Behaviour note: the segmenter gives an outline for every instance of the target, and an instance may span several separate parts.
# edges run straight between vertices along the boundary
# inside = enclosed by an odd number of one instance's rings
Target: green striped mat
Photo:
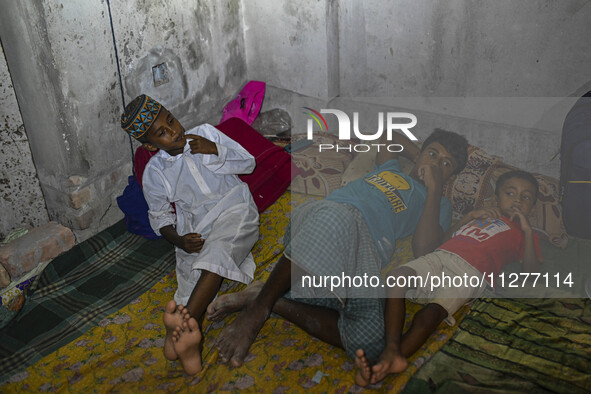
[[[76,338],[94,326],[100,320],[124,306],[149,289],[159,280],[174,269],[174,251],[171,245],[163,239],[149,240],[127,232],[123,220],[86,241],[81,243],[52,261],[39,276],[29,291],[24,306],[8,325],[0,331],[0,382]]]
[[[481,299],[476,302],[452,338],[407,384],[405,392],[469,393],[476,392],[533,392],[586,393],[591,392],[591,299]]]

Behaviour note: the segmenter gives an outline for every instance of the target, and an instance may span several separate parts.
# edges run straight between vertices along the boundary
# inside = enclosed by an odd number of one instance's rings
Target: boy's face
[[[415,169],[418,169],[422,165],[433,165],[440,168],[442,172],[442,179],[444,183],[452,176],[457,167],[457,161],[439,142],[432,142],[421,152],[415,164]]]
[[[143,144],[145,148],[151,151],[162,149],[173,156],[182,153],[186,142],[184,129],[177,119],[166,109],[162,108],[158,116],[153,123],[148,131],[145,133],[145,138],[149,141]]]
[[[498,202],[498,207],[505,216],[510,217],[517,211],[521,212],[525,216],[529,215],[535,203],[534,198],[536,192],[533,184],[524,179],[518,178],[510,178],[503,184],[497,192]]]

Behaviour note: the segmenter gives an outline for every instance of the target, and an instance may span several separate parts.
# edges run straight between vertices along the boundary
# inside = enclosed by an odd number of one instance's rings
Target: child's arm
[[[499,219],[502,215],[500,209],[496,207],[489,208],[477,209],[471,211],[456,223],[451,226],[445,233],[443,236],[442,243],[444,243],[453,237],[453,234],[459,229],[466,224],[475,219]]]
[[[433,251],[436,247],[440,245],[443,234],[443,231],[439,222],[443,182],[442,177],[441,169],[435,166],[427,165],[419,167],[418,171],[424,183],[427,190],[427,195],[424,207],[412,239],[412,247],[414,256],[419,257]]]
[[[202,161],[205,166],[213,172],[220,174],[250,174],[254,169],[256,164],[253,156],[239,144],[208,123],[200,126],[191,133],[195,134],[185,134],[186,138],[193,138],[189,143],[191,147],[191,153],[196,154],[204,154]]]
[[[203,247],[204,241],[200,234],[195,233],[191,233],[180,236],[173,225],[169,225],[159,229],[160,233],[163,237],[165,239],[174,245],[182,249],[188,253],[199,253]]]
[[[145,172],[144,187],[144,195],[149,208],[148,215],[151,227],[165,239],[169,242],[189,253],[196,253],[201,251],[204,241],[199,234],[191,233],[180,236],[177,232],[174,224],[176,223],[176,216],[172,209],[170,201],[165,191],[170,188],[170,186],[162,173],[152,166],[148,165]]]
[[[522,230],[524,234],[525,241],[523,259],[523,264],[522,271],[531,273],[532,272],[540,272],[541,264],[537,256],[535,243],[534,236],[534,232],[527,218],[522,212],[517,211],[512,215],[511,220],[518,219]]]
[[[392,132],[392,140],[387,140],[387,133],[383,134],[379,141],[380,144],[383,144],[377,154],[375,162],[378,167],[389,160],[397,158],[399,154],[404,157],[405,157],[414,162],[415,162],[420,153],[418,146],[405,136],[396,132]],[[386,147],[392,144],[398,144],[402,145],[403,149],[400,153],[393,152],[389,152]]]

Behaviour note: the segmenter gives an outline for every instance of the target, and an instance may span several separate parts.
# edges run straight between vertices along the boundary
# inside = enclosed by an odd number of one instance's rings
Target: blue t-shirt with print
[[[362,212],[381,258],[383,265],[389,263],[395,249],[395,241],[413,234],[420,218],[427,195],[427,191],[424,185],[402,172],[398,160],[390,160],[362,178],[353,181],[341,188],[336,190],[326,197],[329,200],[353,205]],[[444,231],[449,228],[451,221],[451,202],[442,196],[441,201],[439,222]]]

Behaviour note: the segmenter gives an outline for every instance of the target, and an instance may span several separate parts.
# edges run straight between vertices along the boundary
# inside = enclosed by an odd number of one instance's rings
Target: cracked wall
[[[515,7],[511,1],[479,2],[462,0],[397,2],[343,0],[295,1],[247,0],[111,0],[125,102],[144,92],[163,102],[187,128],[205,121],[218,122],[223,106],[250,78],[269,82],[264,109],[289,105],[295,96],[316,108],[336,96],[408,97],[427,96],[509,96],[558,97],[532,116],[533,122],[504,115],[491,120],[462,104],[442,110],[424,102],[413,104],[415,109],[427,112],[424,125],[446,127],[472,134],[471,141],[518,164],[552,175],[559,162],[547,163],[552,150],[556,151],[563,117],[575,98],[591,88],[589,74],[591,54],[587,31],[591,18],[591,2],[580,0],[528,0]],[[4,212],[1,230],[51,219],[73,228],[80,241],[123,217],[115,202],[131,173],[131,151],[138,143],[131,144],[119,126],[122,101],[107,3],[103,0],[92,2],[4,2],[0,18],[0,36],[23,120],[14,104],[7,104],[4,89],[0,97],[3,111],[14,117],[4,124],[1,138],[4,166],[0,184]],[[154,86],[152,66],[165,63],[170,82]],[[298,133],[298,112],[294,111],[294,131]],[[500,132],[493,120],[506,121]],[[2,74],[3,90],[9,78]],[[520,145],[515,143],[515,131],[519,133]],[[27,139],[33,161],[26,152]],[[29,203],[31,210],[18,207]]]
[[[35,227],[48,221],[48,216],[43,196],[32,159],[25,128],[20,114],[14,91],[2,48],[0,47],[0,181],[0,212],[2,212],[2,219],[0,223],[0,240],[13,230],[25,227]]]
[[[223,106],[245,83],[246,70],[244,62],[240,4],[238,0],[110,1],[124,93],[122,97],[112,36],[108,4],[104,1],[92,2],[6,2],[0,15],[0,34],[30,145],[49,218],[73,229],[79,241],[84,239],[111,225],[123,217],[114,200],[122,193],[132,172],[132,151],[139,144],[130,141],[119,125],[124,99],[127,104],[136,95],[146,93],[159,100],[189,128],[205,121],[215,122],[220,119]],[[169,68],[169,82],[155,86],[151,67],[163,63]]]

